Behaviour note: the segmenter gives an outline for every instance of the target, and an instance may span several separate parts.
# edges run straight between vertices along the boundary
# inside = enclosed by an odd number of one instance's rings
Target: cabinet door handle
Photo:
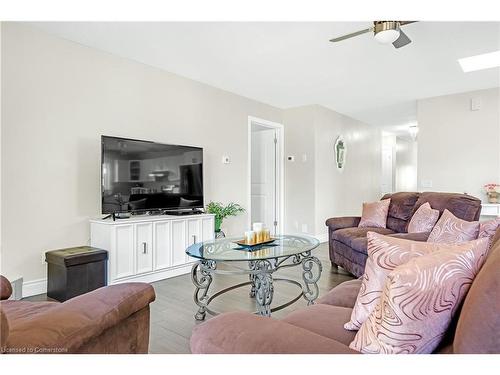
[[[192,235],[193,243],[194,245],[196,242],[196,235]]]
[[[143,248],[142,253],[145,254],[147,253],[147,243],[145,242],[142,243]]]

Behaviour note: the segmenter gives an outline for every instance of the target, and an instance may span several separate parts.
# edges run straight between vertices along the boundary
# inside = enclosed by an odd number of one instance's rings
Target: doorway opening
[[[283,192],[284,170],[283,145],[283,125],[249,116],[248,123],[248,137],[249,193],[248,211],[249,228],[253,222],[261,222],[275,235],[281,234],[283,229],[284,208],[283,203],[284,196]]]

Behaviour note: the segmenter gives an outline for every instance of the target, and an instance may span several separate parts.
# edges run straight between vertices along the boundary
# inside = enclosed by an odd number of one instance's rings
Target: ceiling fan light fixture
[[[384,30],[377,32],[374,36],[375,40],[380,43],[383,44],[390,44],[397,40],[399,38],[400,34],[400,33],[399,29],[386,29],[388,30]]]
[[[415,125],[411,125],[408,129],[408,133],[409,132],[411,138],[415,141],[417,137],[419,130],[418,125],[414,124]]]
[[[398,39],[401,33],[399,27],[400,26],[398,21],[374,21],[374,37],[376,41],[382,44],[388,44],[392,43]]]

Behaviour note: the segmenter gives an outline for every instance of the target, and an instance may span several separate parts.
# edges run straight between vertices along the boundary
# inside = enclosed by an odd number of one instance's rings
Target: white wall
[[[396,191],[395,189],[396,155],[396,135],[390,132],[382,131],[381,138],[381,178],[380,189],[382,195]]]
[[[419,100],[417,104],[417,114],[419,127],[418,142],[418,176],[419,190],[425,190],[459,192],[466,192],[484,200],[486,199],[482,186],[490,182],[500,182],[500,105],[499,88],[491,89]],[[481,109],[477,111],[471,111],[471,98],[480,98],[482,103]]]
[[[379,129],[320,106],[314,106],[315,112],[315,212],[315,235],[319,237],[325,237],[327,233],[326,219],[337,216],[354,216],[361,215],[362,202],[380,200],[380,175],[381,171],[380,154],[381,147]],[[335,141],[340,134],[346,142],[347,150],[345,168],[341,171],[336,169],[334,158],[334,147]]]
[[[295,162],[285,160],[285,232],[294,233],[304,232],[314,234],[314,229],[315,221],[314,217],[315,193],[314,187],[315,181],[314,158],[315,137],[314,132],[314,118],[312,106],[306,106],[294,108],[284,110],[284,119],[285,159],[289,156],[295,156]]]
[[[312,105],[285,110],[284,120],[285,126],[285,155],[295,156],[295,162],[286,161],[287,202],[286,207],[286,231],[291,232],[304,232],[324,238],[327,231],[325,224],[326,219],[335,216],[359,215],[361,211],[361,202],[379,199],[380,169],[380,134],[378,129],[318,105]],[[345,169],[341,172],[336,169],[334,159],[334,142],[339,135],[343,136],[347,144],[347,156]]]
[[[396,137],[396,144],[395,151],[396,149],[395,171],[394,175],[395,179],[395,191],[417,191],[417,159],[418,155],[417,150],[417,141]]]
[[[87,244],[89,240],[88,218],[100,215],[100,135],[104,134],[164,142],[202,146],[204,150],[206,200],[235,201],[245,206],[248,200],[247,163],[247,124],[249,115],[282,123],[282,110],[141,64],[42,33],[25,25],[5,23],[2,32],[2,161],[2,272],[22,275],[28,282],[46,277],[42,255],[50,249]],[[247,217],[242,216],[226,220],[224,229],[233,235],[241,233],[246,226]],[[231,164],[221,164],[222,154],[231,156]]]

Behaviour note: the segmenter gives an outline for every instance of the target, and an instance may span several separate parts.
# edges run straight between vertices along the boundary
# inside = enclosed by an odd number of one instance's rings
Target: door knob
[[[145,242],[142,243],[143,248],[142,253],[145,254],[147,253],[147,243]]]

